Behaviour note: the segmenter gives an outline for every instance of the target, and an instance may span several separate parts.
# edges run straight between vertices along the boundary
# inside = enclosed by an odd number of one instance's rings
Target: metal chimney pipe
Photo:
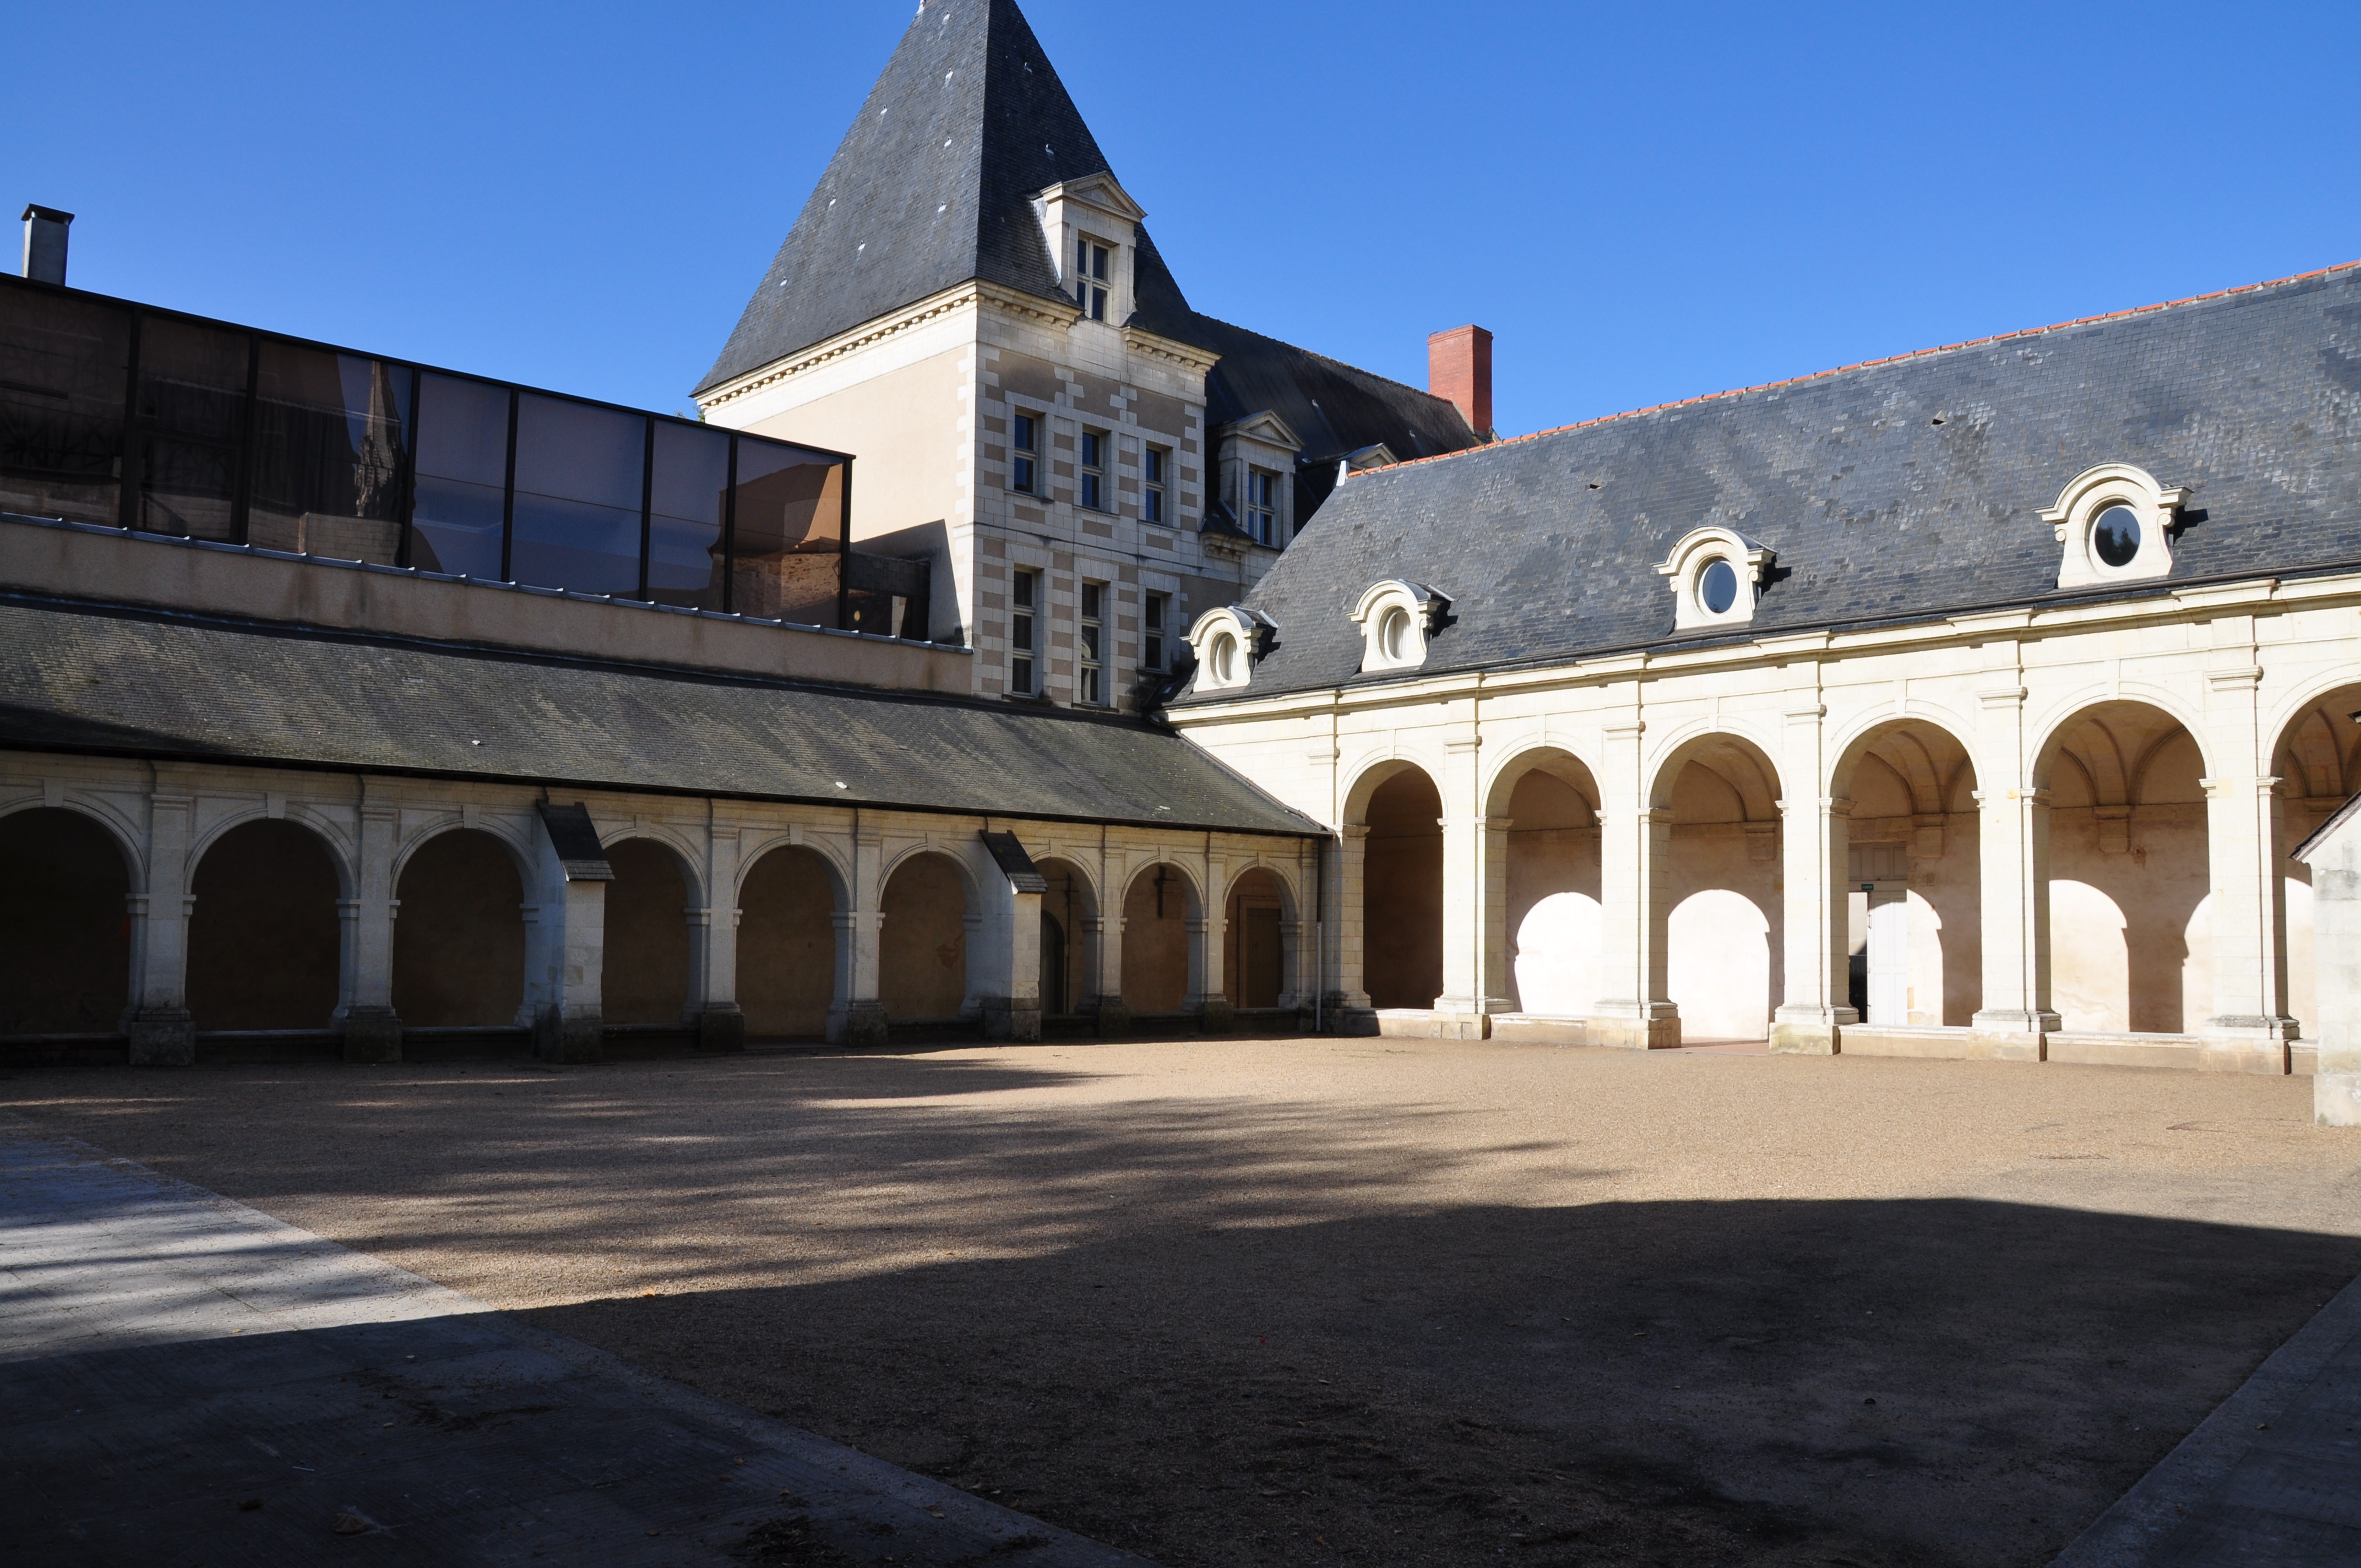
[[[66,280],[69,227],[75,214],[37,205],[28,205],[24,212],[25,233],[22,276],[28,280],[63,286]]]

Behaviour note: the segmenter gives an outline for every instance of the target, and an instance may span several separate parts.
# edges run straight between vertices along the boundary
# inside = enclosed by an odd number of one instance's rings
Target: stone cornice
[[[964,310],[991,305],[1007,313],[1057,326],[1070,326],[1081,317],[1078,306],[1060,303],[981,280],[971,280],[878,317],[796,354],[774,360],[697,398],[701,409],[714,410],[807,373],[873,345],[904,334]]]
[[[1145,357],[1170,362],[1199,375],[1208,374],[1220,359],[1219,355],[1126,324],[1121,330],[1127,349]]]

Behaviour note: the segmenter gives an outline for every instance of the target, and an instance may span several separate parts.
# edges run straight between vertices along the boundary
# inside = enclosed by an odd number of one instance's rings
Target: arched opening
[[[1667,999],[1676,1005],[1683,1042],[1767,1039],[1773,1013],[1783,1000],[1784,925],[1778,778],[1765,753],[1742,738],[1722,734],[1703,737],[1681,748],[1659,773],[1653,806],[1669,813],[1660,905],[1651,909],[1664,945]]]
[[[1982,860],[1974,768],[1963,743],[1947,730],[1923,719],[1905,719],[1877,727],[1850,748],[1835,773],[1833,794],[1851,803],[1845,828],[1850,845],[1841,885],[1846,904],[1850,1003],[1870,1026],[1969,1026],[1982,1003]]]
[[[340,882],[335,862],[316,835],[291,821],[260,819],[226,831],[204,854],[192,882],[193,907],[188,939],[187,997],[199,1031],[327,1030],[331,1026],[340,991]]]
[[[616,877],[606,889],[601,994],[602,1019],[609,1025],[680,1025],[686,1020],[690,999],[692,955],[688,923],[688,883],[676,853],[665,845],[648,839],[626,839],[609,846],[606,854]]]
[[[1037,868],[1048,884],[1041,897],[1041,1006],[1046,1016],[1066,1016],[1078,1014],[1096,992],[1095,938],[1091,930],[1098,916],[1095,898],[1086,874],[1078,867],[1060,859],[1037,861]]]
[[[1292,996],[1288,973],[1290,899],[1281,880],[1269,869],[1258,867],[1243,873],[1234,883],[1226,905],[1224,972],[1225,995],[1235,1008],[1268,1010],[1279,1008]]]
[[[130,956],[129,872],[118,844],[101,825],[76,812],[41,807],[0,818],[0,1035],[114,1034],[127,1009]]]
[[[1429,775],[1415,766],[1404,765],[1372,790],[1362,817],[1367,825],[1362,884],[1363,983],[1375,1008],[1428,1010],[1435,1005],[1443,988],[1443,839],[1441,794]]]
[[[2284,727],[2276,745],[2272,773],[2282,781],[2278,789],[2276,825],[2280,872],[2287,1012],[2300,1023],[2306,1036],[2317,1038],[2320,1019],[2311,867],[2287,856],[2361,787],[2361,726],[2350,717],[2361,709],[2361,684],[2343,687],[2308,704]]]
[[[1490,817],[1506,817],[1504,928],[1509,939],[1506,983],[1519,1013],[1558,1018],[1587,1018],[1599,994],[1598,957],[1602,936],[1601,847],[1598,812],[1599,792],[1589,768],[1569,753],[1552,748],[1521,756],[1493,786]]]
[[[966,881],[958,866],[942,854],[922,853],[908,860],[893,872],[881,901],[883,922],[880,941],[880,997],[889,1017],[896,1022],[952,1019],[961,1014],[968,993],[968,904]]]
[[[392,1003],[406,1028],[518,1027],[522,1005],[526,947],[522,880],[513,857],[502,840],[480,830],[456,829],[438,835],[413,851],[400,875],[393,946]]]
[[[840,940],[835,919],[840,906],[830,868],[823,857],[808,849],[784,846],[762,856],[746,875],[739,898],[741,912],[737,938],[739,1002],[751,1038],[808,1039],[825,1037],[829,1011],[835,1001]]]
[[[2167,712],[2134,700],[2098,705],[2070,718],[2046,746],[2036,781],[2049,790],[2048,896],[2051,1002],[2065,1033],[2193,1033],[2211,1013],[2211,995],[2191,993],[2190,959],[2200,952],[2210,973],[2210,923],[2196,919],[2211,882],[2203,758],[2192,735]]]
[[[1188,1005],[1191,981],[1191,923],[1197,917],[1196,891],[1189,877],[1177,866],[1159,862],[1136,872],[1126,895],[1122,963],[1123,1001],[1134,1014],[1179,1013]]]

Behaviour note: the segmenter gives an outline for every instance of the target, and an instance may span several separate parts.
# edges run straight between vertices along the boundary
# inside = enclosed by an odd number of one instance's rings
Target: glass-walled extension
[[[0,511],[757,618],[926,641],[929,565],[854,554],[848,532],[853,462],[844,455],[337,349],[0,275]]]

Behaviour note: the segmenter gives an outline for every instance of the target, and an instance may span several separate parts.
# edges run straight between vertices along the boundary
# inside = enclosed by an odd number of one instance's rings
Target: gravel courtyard
[[[1337,1561],[1388,1564],[2043,1564],[2361,1268],[2361,1137],[2312,1127],[2308,1080],[1984,1064],[1301,1038],[942,1049],[855,1057],[768,1056],[560,1069],[533,1064],[0,1073],[0,1101],[42,1124],[231,1196],[696,1386],[1178,1568]]]

